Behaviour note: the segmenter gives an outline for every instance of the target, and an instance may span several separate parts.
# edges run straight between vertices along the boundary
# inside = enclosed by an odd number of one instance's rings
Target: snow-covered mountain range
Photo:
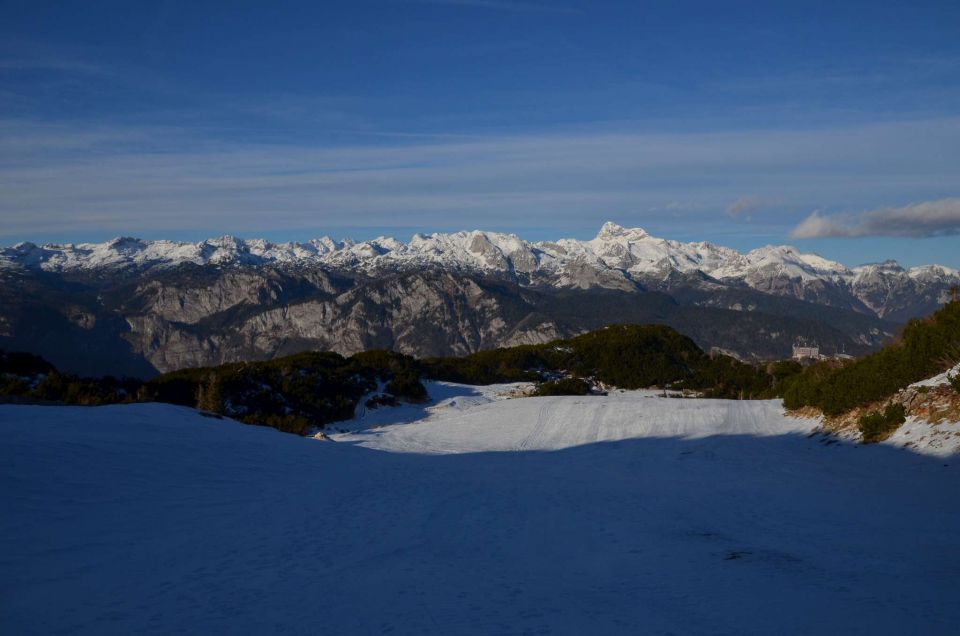
[[[122,237],[106,242],[40,246],[27,242],[0,250],[0,267],[24,267],[59,273],[89,270],[150,270],[186,264],[225,266],[265,265],[292,268],[318,267],[361,272],[372,275],[388,271],[432,268],[518,277],[524,284],[583,289],[594,287],[630,289],[638,285],[657,288],[672,275],[702,274],[722,284],[744,285],[760,291],[807,299],[825,287],[845,289],[867,308],[882,318],[898,309],[885,306],[890,292],[906,287],[916,290],[936,285],[941,292],[960,282],[960,271],[937,265],[903,269],[895,261],[851,267],[789,246],[767,246],[744,253],[708,242],[686,243],[655,237],[640,228],[625,228],[608,221],[592,240],[561,239],[556,241],[529,242],[515,235],[474,230],[454,233],[416,234],[407,244],[387,236],[368,241],[336,240],[326,237],[305,242],[275,243],[260,239],[246,240],[228,236],[194,243],[159,240],[153,241]]]
[[[578,264],[637,275],[700,271],[718,279],[748,279],[763,271],[806,280],[852,281],[879,272],[904,274],[914,279],[960,276],[959,270],[933,265],[904,270],[894,261],[852,268],[790,246],[767,246],[744,253],[708,242],[685,243],[652,236],[641,228],[625,228],[607,221],[593,240],[561,239],[556,241],[529,242],[515,235],[475,230],[452,233],[417,234],[407,243],[386,236],[367,241],[335,240],[327,236],[305,242],[275,243],[261,239],[246,240],[228,236],[192,243],[119,237],[105,243],[45,244],[22,243],[0,250],[0,266],[24,266],[59,272],[80,269],[169,267],[185,263],[225,265],[237,264],[318,265],[356,267],[369,271],[401,265],[429,265],[482,271],[556,274],[561,276]]]
[[[795,340],[815,341],[826,353],[863,353],[881,345],[906,320],[936,311],[960,283],[959,271],[938,266],[904,269],[892,261],[852,268],[787,246],[764,247],[745,253],[706,242],[684,243],[650,236],[645,230],[606,223],[594,239],[528,242],[514,235],[477,231],[414,236],[407,244],[389,237],[360,242],[324,238],[302,243],[276,243],[227,237],[192,243],[121,238],[98,244],[38,245],[23,243],[0,250],[0,348],[33,351],[74,372],[148,374],[185,367],[272,357],[309,349],[351,353],[372,348],[388,348],[418,356],[461,355],[487,348],[550,341],[614,323],[657,323],[671,325],[706,349],[716,347],[751,360],[789,356]]]

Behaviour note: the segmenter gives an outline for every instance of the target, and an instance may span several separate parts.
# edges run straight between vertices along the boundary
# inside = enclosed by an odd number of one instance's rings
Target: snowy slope
[[[881,443],[886,445],[914,450],[930,455],[938,455],[948,458],[954,457],[960,454],[960,422],[948,421],[933,423],[917,417],[907,417],[906,422],[888,438]]]
[[[902,426],[883,443],[898,447],[918,450],[925,453],[948,457],[960,454],[960,422],[957,418],[919,417],[910,415]],[[960,373],[960,363],[954,367],[932,377],[912,384],[908,387],[908,391],[924,388],[928,389],[937,388],[945,389],[949,384],[949,379]],[[920,394],[920,400],[929,403],[931,396],[934,401],[950,401],[949,395],[940,394],[936,396],[929,394]]]
[[[0,633],[197,633],[666,634],[951,634],[960,620],[959,508],[960,465],[882,446],[829,445],[800,434],[810,423],[780,419],[772,403],[736,404],[659,399],[639,394],[586,398],[499,400],[495,393],[464,395],[462,389],[446,387],[444,414],[423,411],[424,422],[389,426],[361,443],[417,452],[382,452],[353,443],[320,442],[206,417],[188,409],[155,404],[91,408],[0,405]],[[555,451],[477,452],[483,448],[518,448],[524,442]],[[464,434],[483,436],[472,447]],[[620,441],[588,443],[590,437]]]
[[[331,434],[336,441],[355,442],[367,447],[397,452],[439,453],[534,450],[556,450],[593,443],[652,437],[669,437],[693,439],[714,435],[750,435],[754,436],[808,434],[819,425],[819,421],[787,417],[779,401],[745,401],[661,398],[651,391],[618,391],[609,396],[545,397],[505,400],[502,396],[517,389],[519,385],[496,385],[481,387],[436,382],[428,384],[428,391],[438,399],[429,407],[406,406],[365,415],[352,421],[332,425],[332,431],[345,429],[349,432]]]
[[[808,434],[820,429],[821,420],[786,416],[779,400],[747,401],[660,398],[657,391],[618,391],[607,397],[530,398],[506,401],[506,396],[516,393],[523,385],[513,384],[478,387],[440,382],[428,383],[428,390],[435,400],[429,407],[411,405],[362,413],[351,421],[336,423],[327,432],[332,439],[392,452],[443,453],[531,450],[554,450],[594,443],[663,436],[690,439],[718,435],[743,435],[758,436]],[[942,421],[932,424],[917,417],[908,417],[906,423],[882,444],[933,456],[949,457],[960,453],[960,422]],[[960,367],[911,386],[945,386],[947,374],[960,372]],[[844,439],[858,441],[859,435],[853,430]]]
[[[925,387],[934,387],[945,386],[950,383],[950,379],[960,375],[960,364],[959,364],[941,373],[921,381],[909,385],[910,388]]]

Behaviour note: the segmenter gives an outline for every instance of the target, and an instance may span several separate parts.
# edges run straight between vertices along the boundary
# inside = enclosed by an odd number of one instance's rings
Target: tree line
[[[87,405],[158,401],[187,406],[301,435],[312,428],[351,417],[360,401],[367,398],[370,409],[403,401],[421,402],[429,398],[423,380],[442,380],[472,384],[526,381],[537,383],[537,395],[584,395],[599,384],[626,389],[648,388],[690,390],[706,397],[737,399],[783,398],[787,408],[814,406],[831,416],[883,399],[906,385],[932,375],[960,360],[960,302],[952,302],[930,317],[909,323],[896,344],[851,363],[821,362],[805,367],[792,360],[753,365],[725,356],[708,356],[689,338],[664,325],[614,325],[551,343],[487,350],[464,356],[421,360],[402,354],[378,349],[347,357],[331,352],[307,352],[267,361],[229,363],[212,367],[184,369],[164,374],[147,381],[125,378],[84,378],[59,372],[45,360],[28,353],[0,352],[0,397],[11,400]],[[882,414],[884,422],[871,420],[870,426],[881,428],[896,419],[896,413]]]

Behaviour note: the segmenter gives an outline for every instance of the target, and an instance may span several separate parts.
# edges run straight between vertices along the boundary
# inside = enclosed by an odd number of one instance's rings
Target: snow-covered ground
[[[522,384],[472,386],[433,381],[426,386],[434,399],[429,406],[406,405],[398,408],[366,411],[353,420],[333,425],[328,432],[332,439],[386,451],[447,454],[492,451],[554,450],[594,443],[653,437],[695,438],[713,435],[774,435],[810,433],[820,421],[785,417],[780,401],[747,402],[743,401],[660,398],[657,391],[615,391],[608,396],[540,397],[506,400],[505,397],[522,389]]]
[[[960,421],[952,421],[948,420],[932,423],[921,417],[910,416],[902,426],[883,443],[899,447],[910,448],[930,455],[951,456],[960,453]],[[917,389],[923,387],[931,388],[942,387],[949,384],[949,379],[960,373],[960,365],[956,365],[951,369],[927,379],[910,385],[908,389]]]
[[[101,407],[0,406],[0,633],[199,633],[456,634],[955,634],[960,620],[960,505],[960,462],[880,445],[862,446],[808,434],[816,422],[783,417],[777,403],[666,399],[639,392],[597,397],[502,399],[498,390],[432,385],[438,404],[362,413],[329,443],[202,416],[189,409],[157,404]]]
[[[911,384],[909,388],[926,387],[934,387],[943,386],[949,384],[950,379],[960,374],[960,364],[959,364],[947,370],[930,378]]]
[[[428,381],[423,382],[431,398],[427,404],[415,404],[403,403],[396,407],[367,408],[364,403],[365,399],[360,401],[353,419],[330,424],[323,431],[332,438],[342,440],[349,439],[340,434],[379,431],[385,427],[401,424],[407,424],[443,415],[455,416],[475,407],[503,401],[529,392],[534,386],[530,383],[512,383],[481,386],[473,386],[447,382]],[[380,388],[370,395],[381,394],[384,388],[382,382]]]
[[[936,423],[931,423],[921,418],[913,417],[907,417],[906,422],[888,438],[881,443],[896,447],[914,450],[929,455],[941,456],[948,458],[960,454],[960,422],[953,422],[947,421]]]

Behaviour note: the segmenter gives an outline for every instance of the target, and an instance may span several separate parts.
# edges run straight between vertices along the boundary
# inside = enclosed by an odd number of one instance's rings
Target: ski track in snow
[[[817,422],[784,417],[779,403],[667,399],[641,391],[606,396],[502,399],[502,387],[429,386],[434,404],[367,411],[322,442],[199,415],[191,409],[157,404],[93,407],[0,406],[0,633],[168,633],[173,632],[347,634],[955,634],[960,620],[960,510],[957,505],[960,463],[881,445],[827,444],[809,433]]]

